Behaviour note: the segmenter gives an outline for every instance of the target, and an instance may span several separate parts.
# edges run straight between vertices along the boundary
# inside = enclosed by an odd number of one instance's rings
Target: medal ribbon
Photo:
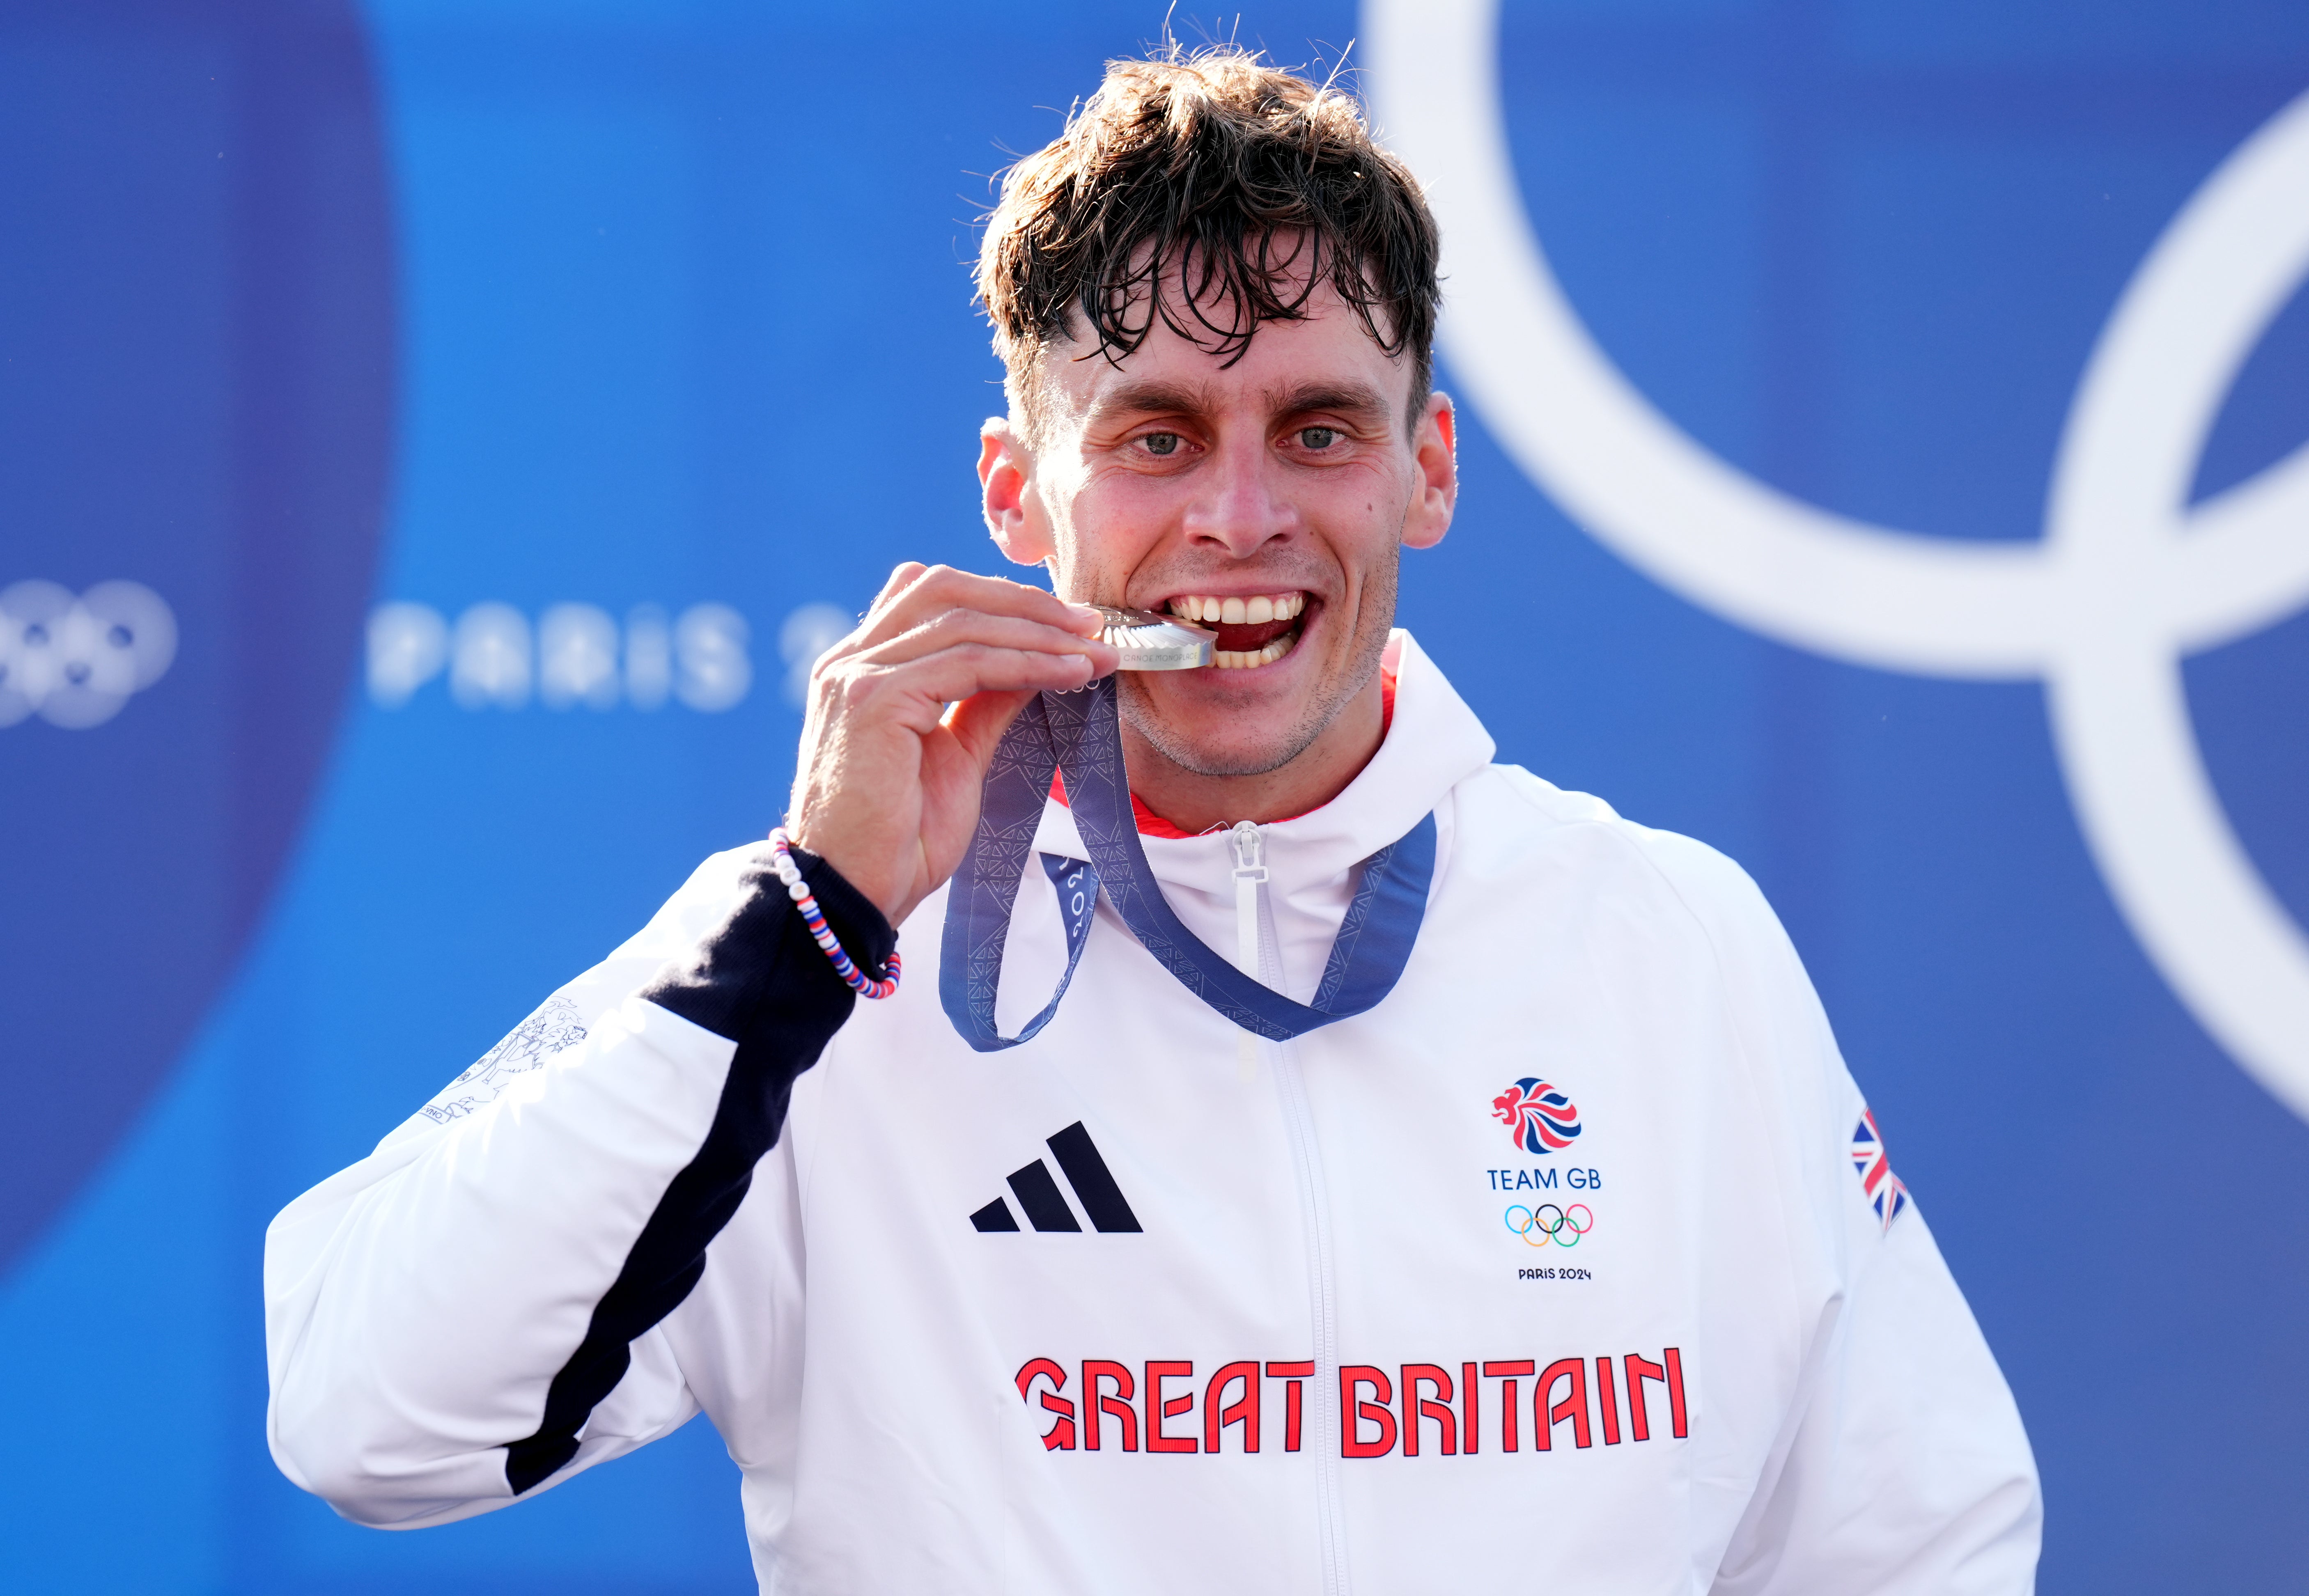
[[[1029,1040],[1053,1017],[1079,963],[1100,886],[1142,945],[1197,996],[1244,1029],[1279,1041],[1368,1011],[1393,990],[1409,957],[1423,915],[1434,866],[1437,830],[1431,812],[1405,835],[1366,858],[1312,1004],[1302,1005],[1268,988],[1204,944],[1180,922],[1154,879],[1137,831],[1122,758],[1114,677],[1072,693],[1042,693],[1025,706],[999,745],[984,782],[982,814],[971,847],[952,882],[943,934],[940,1001],[959,1034],[977,1051],[992,1052]],[[1013,1038],[1001,1037],[995,1018],[996,996],[1011,914],[1033,839],[1059,769],[1091,864],[1044,857],[1066,925],[1068,962],[1051,1001]]]

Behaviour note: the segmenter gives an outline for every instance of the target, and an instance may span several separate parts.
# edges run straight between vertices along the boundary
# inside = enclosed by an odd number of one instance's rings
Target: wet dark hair
[[[1357,101],[1333,84],[1318,84],[1231,45],[1110,63],[1099,91],[1077,108],[1057,141],[1008,169],[982,238],[976,281],[1013,393],[1030,426],[1038,419],[1041,360],[1051,343],[1075,337],[1076,317],[1096,335],[1094,353],[1117,361],[1142,346],[1157,319],[1232,364],[1245,354],[1260,323],[1303,318],[1310,299],[1327,280],[1385,353],[1414,362],[1409,425],[1414,427],[1431,387],[1431,343],[1440,299],[1438,230],[1415,178],[1372,138]]]

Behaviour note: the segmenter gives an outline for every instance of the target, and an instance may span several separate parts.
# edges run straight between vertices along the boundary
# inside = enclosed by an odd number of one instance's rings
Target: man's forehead
[[[1209,337],[1198,341],[1182,334],[1158,318],[1143,344],[1120,357],[1080,338],[1054,341],[1043,353],[1045,384],[1061,396],[1061,407],[1086,418],[1119,413],[1180,412],[1206,414],[1245,410],[1266,413],[1312,408],[1385,410],[1400,401],[1409,377],[1406,360],[1384,351],[1358,315],[1327,286],[1309,303],[1304,318],[1262,322],[1247,346],[1222,352]]]

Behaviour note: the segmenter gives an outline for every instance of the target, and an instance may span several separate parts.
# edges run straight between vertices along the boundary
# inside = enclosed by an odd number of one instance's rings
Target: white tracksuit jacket
[[[1896,1182],[1797,957],[1752,883],[1723,857],[1510,768],[1434,666],[1398,633],[1395,715],[1372,763],[1328,806],[1258,830],[1267,879],[1238,878],[1231,836],[1146,841],[1154,872],[1187,927],[1302,1002],[1312,994],[1360,860],[1434,811],[1438,859],[1427,914],[1401,983],[1374,1010],[1280,1045],[1250,1038],[1189,995],[1103,905],[1060,1014],[1032,1044],[980,1056],[954,1033],[937,998],[941,893],[911,919],[902,991],[854,1007],[750,847],[711,858],[638,935],[572,983],[361,1161],[297,1199],[270,1228],[266,1262],[272,1454],[290,1477],[364,1524],[414,1528],[487,1512],[709,1414],[743,1471],[745,1513],[763,1589],[795,1592],[1593,1592],[2019,1593],[2031,1589],[2041,1514],[2030,1453],[2010,1393],[1922,1219]],[[1052,881],[1030,867],[1016,914],[1000,1009],[1007,1034],[1043,1003],[1064,960]],[[891,933],[838,876],[814,861],[809,873],[846,945],[878,959]],[[1056,802],[1036,846],[1086,858]]]

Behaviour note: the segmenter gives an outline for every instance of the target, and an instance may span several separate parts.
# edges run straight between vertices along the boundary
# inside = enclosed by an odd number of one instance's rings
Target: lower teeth
[[[1215,651],[1213,663],[1217,669],[1243,669],[1265,665],[1278,660],[1291,651],[1299,637],[1296,629],[1275,639],[1259,650],[1245,651]]]

